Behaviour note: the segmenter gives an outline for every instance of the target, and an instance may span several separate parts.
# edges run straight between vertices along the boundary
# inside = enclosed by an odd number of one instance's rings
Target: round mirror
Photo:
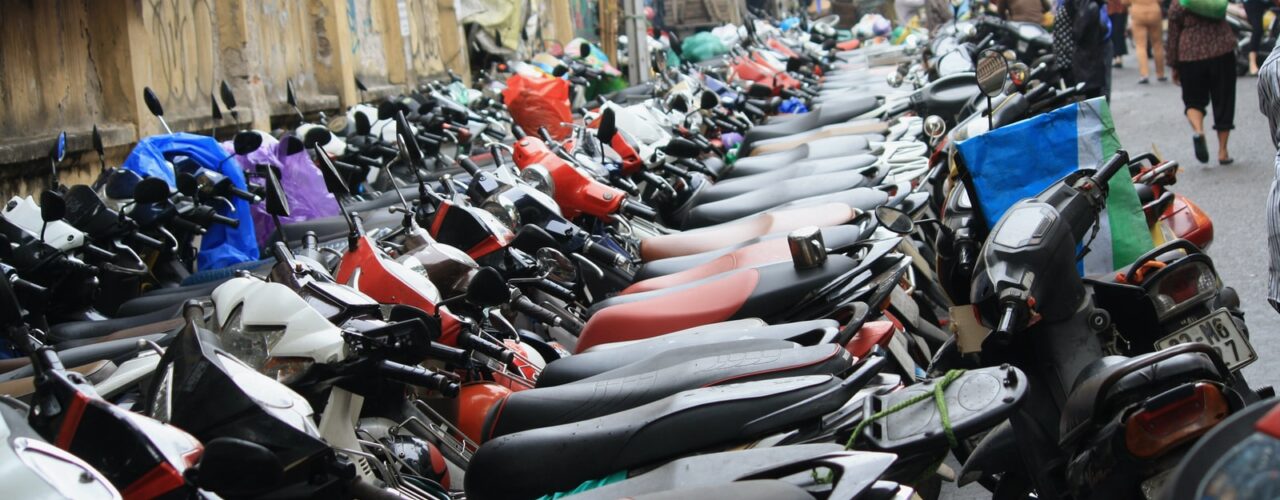
[[[975,74],[979,89],[986,97],[995,97],[1003,91],[1005,80],[1008,73],[1008,62],[999,52],[987,50],[981,53],[977,62]]]
[[[946,123],[939,115],[930,115],[923,121],[923,130],[928,137],[935,139],[942,137],[946,131]]]
[[[574,263],[560,251],[550,247],[544,247],[538,249],[535,254],[538,267],[542,272],[547,273],[548,277],[558,282],[565,283],[570,283],[577,279],[577,269]]]
[[[554,197],[555,187],[554,181],[549,171],[545,166],[536,163],[527,166],[521,171],[520,176],[521,179],[532,186],[539,191],[549,196]]]
[[[1027,65],[1021,62],[1015,62],[1009,66],[1009,77],[1013,84],[1019,88],[1022,88],[1026,83],[1029,77],[1030,71]]]
[[[481,307],[492,307],[504,304],[510,300],[510,290],[500,273],[491,267],[482,267],[472,277],[468,285],[465,295],[467,301]]]
[[[904,235],[912,232],[915,226],[914,222],[909,215],[898,209],[885,206],[880,206],[875,209],[877,220],[881,226],[896,234]]]
[[[897,88],[901,86],[904,79],[902,75],[896,72],[894,72],[889,74],[886,78],[886,82],[890,87]]]
[[[165,180],[155,177],[147,177],[139,182],[134,189],[133,198],[139,204],[156,203],[166,200],[170,194],[170,188]]]

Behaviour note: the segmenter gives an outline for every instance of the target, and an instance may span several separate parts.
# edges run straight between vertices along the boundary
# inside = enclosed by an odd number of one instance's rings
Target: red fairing
[[[858,358],[866,357],[875,345],[886,346],[891,339],[895,329],[893,322],[889,321],[872,321],[864,324],[846,345],[846,349],[854,356]]]
[[[359,290],[380,303],[387,304],[401,304],[416,307],[430,314],[437,314],[437,305],[419,290],[397,277],[383,265],[382,258],[373,250],[375,243],[366,236],[361,236],[358,244],[354,250],[349,250],[343,257],[335,279],[339,282],[347,284],[358,269],[359,278],[354,285]],[[445,308],[439,311],[441,334],[439,342],[452,346],[457,346],[458,334],[461,330],[461,322]]]
[[[622,170],[624,174],[631,175],[639,172],[644,169],[645,165],[638,153],[631,144],[627,142],[622,133],[618,133],[613,136],[610,144],[611,148],[622,158]]]
[[[678,291],[674,291],[651,299],[615,305],[603,309],[592,315],[583,329],[575,352],[582,352],[596,345],[615,342],[645,339],[693,327],[727,320],[737,313],[755,289],[759,280],[759,272],[753,268],[726,274],[708,283]]]
[[[1280,439],[1280,405],[1277,405],[1259,420],[1255,426],[1258,430],[1272,437]]]
[[[560,206],[566,218],[573,218],[583,213],[607,220],[618,210],[625,198],[625,192],[599,182],[575,168],[554,154],[540,138],[526,137],[516,143],[513,158],[518,167],[522,169],[533,164],[540,164],[547,168],[551,175],[555,184],[555,200]]]
[[[1161,218],[1165,221],[1176,236],[1194,243],[1202,249],[1207,249],[1212,242],[1214,233],[1212,221],[1206,213],[1189,199],[1176,193],[1174,199]]]

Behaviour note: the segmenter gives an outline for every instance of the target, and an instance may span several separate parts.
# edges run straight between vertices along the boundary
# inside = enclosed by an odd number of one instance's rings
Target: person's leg
[[[1163,25],[1162,20],[1158,19],[1155,22],[1149,25],[1148,34],[1150,38],[1150,45],[1154,53],[1155,69],[1157,77],[1161,81],[1165,81],[1165,58],[1163,38]]]
[[[1251,37],[1249,49],[1249,61],[1250,65],[1249,72],[1250,75],[1256,75],[1258,70],[1258,61],[1262,40],[1265,35],[1263,25],[1263,18],[1268,8],[1266,3],[1260,2],[1246,1],[1244,4],[1251,30]]]
[[[1185,115],[1193,131],[1193,146],[1196,159],[1202,163],[1207,163],[1209,159],[1203,124],[1206,112],[1206,107],[1209,103],[1209,76],[1204,69],[1205,61],[1192,61],[1178,64],[1178,74],[1181,84],[1181,93],[1185,108]]]
[[[1209,73],[1211,79],[1210,96],[1214,117],[1214,129],[1218,132],[1219,144],[1218,158],[1220,163],[1226,164],[1231,162],[1228,146],[1229,133],[1234,127],[1234,121],[1236,82],[1235,60],[1234,54],[1230,53],[1212,60],[1213,67]]]
[[[1136,57],[1138,62],[1138,67],[1140,75],[1140,82],[1146,82],[1149,76],[1149,61],[1147,48],[1149,32],[1147,24],[1135,21],[1133,24],[1133,36],[1135,44]]]

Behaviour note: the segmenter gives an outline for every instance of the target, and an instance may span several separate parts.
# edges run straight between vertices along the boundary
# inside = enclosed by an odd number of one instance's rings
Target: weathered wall
[[[237,115],[241,125],[262,128],[291,121],[293,110],[285,104],[286,82],[292,82],[304,112],[334,111],[357,102],[356,77],[371,89],[371,98],[441,76],[447,67],[465,76],[468,67],[464,41],[453,15],[453,0],[0,0],[0,117],[0,196],[31,191],[26,179],[49,166],[43,158],[59,131],[68,131],[71,163],[87,166],[64,169],[64,181],[86,180],[97,167],[96,155],[80,155],[90,149],[89,134],[95,123],[103,132],[110,156],[119,161],[138,138],[163,131],[141,99],[143,88],[150,86],[164,104],[167,122],[175,130],[205,131],[211,128],[210,97],[226,79],[238,98]],[[220,125],[231,131],[229,113]]]

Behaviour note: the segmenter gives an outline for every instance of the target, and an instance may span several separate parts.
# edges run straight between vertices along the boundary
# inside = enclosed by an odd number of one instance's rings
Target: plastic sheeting
[[[176,185],[175,173],[167,162],[181,156],[188,157],[203,167],[217,172],[228,177],[237,188],[247,189],[245,175],[236,163],[222,161],[227,158],[227,154],[212,137],[179,132],[181,133],[153,136],[142,139],[120,167],[135,172],[144,177],[156,177],[165,179],[172,188]],[[215,223],[201,238],[201,248],[197,258],[198,270],[216,269],[244,262],[257,260],[259,256],[254,223],[248,201],[233,199],[234,213],[224,207],[219,209],[220,214],[240,220],[238,228]]]
[[[281,218],[281,222],[285,224],[338,215],[339,207],[333,195],[327,191],[322,174],[305,150],[289,155],[283,142],[264,134],[263,146],[249,154],[234,156],[241,168],[248,172],[256,172],[256,166],[262,164],[278,167],[280,171],[280,181],[289,203],[291,215]],[[276,229],[274,218],[266,212],[265,202],[252,205],[251,209],[258,247],[262,248]],[[233,141],[222,142],[222,147],[229,155],[234,152]],[[252,174],[248,177],[255,183],[265,183],[265,179]]]
[[[569,103],[569,83],[565,80],[549,76],[517,73],[507,80],[507,88],[503,90],[503,98],[515,122],[528,134],[536,135],[539,127],[546,127],[555,139],[567,138],[573,129],[560,124],[574,122]]]

